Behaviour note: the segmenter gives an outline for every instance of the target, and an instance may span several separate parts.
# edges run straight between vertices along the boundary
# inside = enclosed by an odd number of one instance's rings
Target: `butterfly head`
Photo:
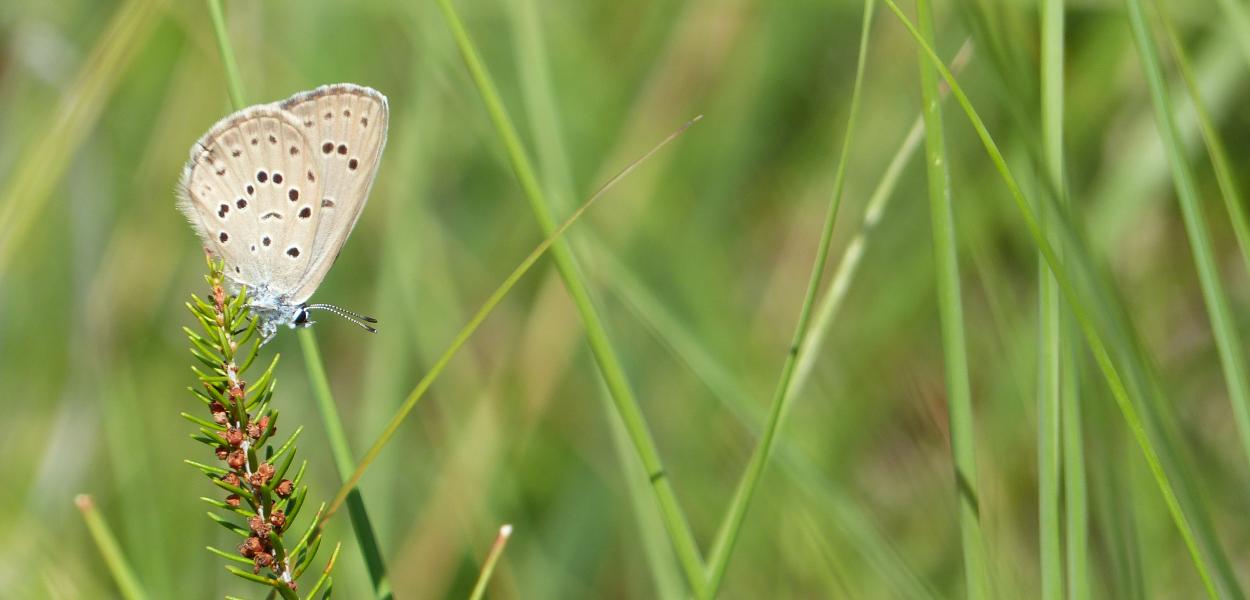
[[[272,339],[280,326],[285,325],[292,328],[308,326],[313,323],[308,317],[308,311],[306,305],[292,303],[284,297],[275,293],[264,287],[260,287],[252,291],[248,306],[258,321],[258,328],[264,344]]]

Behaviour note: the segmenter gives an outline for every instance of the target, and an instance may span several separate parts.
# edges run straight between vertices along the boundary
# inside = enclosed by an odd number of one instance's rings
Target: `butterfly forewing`
[[[248,108],[220,121],[194,146],[180,186],[179,206],[203,239],[208,250],[224,259],[227,274],[238,283],[252,287],[264,286],[286,297],[296,289],[313,262],[315,241],[321,215],[322,188],[315,171],[312,148],[300,122],[278,107],[267,105]]]
[[[307,300],[321,283],[355,224],[366,202],[385,142],[389,116],[386,98],[374,90],[351,84],[339,84],[321,87],[295,96],[279,104],[281,108],[291,113],[309,142],[316,160],[322,193],[319,204],[323,214],[312,244],[311,262],[292,293],[292,299],[298,303]]]

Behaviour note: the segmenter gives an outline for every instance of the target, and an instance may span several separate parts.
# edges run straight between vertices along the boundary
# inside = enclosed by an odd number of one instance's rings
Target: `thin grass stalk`
[[[1210,565],[1198,545],[1194,529],[1180,503],[1174,484],[1163,467],[1159,452],[1147,433],[1140,415],[1100,330],[1105,324],[1105,315],[1097,313],[1104,320],[1094,321],[1094,310],[1107,311],[1100,304],[1085,297],[1086,288],[1078,289],[1065,264],[1059,260],[1054,248],[1040,227],[1036,214],[985,125],[956,79],[916,28],[893,0],[883,0],[945,80],[976,133],[1017,208],[1034,243],[1042,253],[1055,276],[1065,300],[1075,316],[1095,361],[1101,371],[1127,425],[1142,453],[1209,596],[1216,597]],[[1089,269],[1086,256],[1072,252],[1070,264],[1078,269],[1077,274],[1087,274]],[[1067,248],[1082,249],[1072,231],[1061,228]],[[1143,386],[1138,382],[1134,382],[1135,391]]]
[[[972,408],[956,238],[951,193],[937,76],[921,51],[919,58],[924,119],[926,127],[927,176],[933,237],[937,292],[943,344],[950,437],[958,502],[958,517],[967,596],[974,599],[988,598],[990,594],[983,533],[980,520],[980,500],[975,443],[975,425]],[[917,0],[916,6],[920,35],[931,44],[935,36],[930,3],[926,0]]]
[[[640,407],[593,302],[567,241],[559,239],[551,247],[553,259],[565,283],[566,288],[584,323],[587,340],[601,374],[647,473],[677,555],[692,591],[696,597],[704,597],[703,562],[691,529],[678,501]],[[509,115],[479,54],[450,0],[438,0],[439,5],[508,157],[520,185],[541,228],[549,235],[556,229],[547,201]]]
[[[355,463],[346,439],[346,435],[329,386],[315,336],[308,328],[298,332],[312,389],[327,432],[331,452],[340,478],[347,478]],[[375,597],[383,599],[393,598],[385,565],[381,555],[380,546],[358,489],[352,489],[347,495],[350,519],[369,575]],[[234,110],[240,110],[247,106],[237,63],[229,37],[220,0],[206,0],[225,73],[228,91]]]
[[[117,541],[107,523],[96,508],[93,498],[85,493],[75,497],[75,503],[81,514],[83,519],[121,594],[125,600],[145,600],[147,597],[133,571],[129,565]]]
[[[220,0],[206,0],[217,46],[223,65],[229,97],[235,110],[240,110],[246,106],[244,90],[239,70],[226,24],[224,14]]]
[[[496,538],[480,571],[479,576],[468,600],[481,600],[484,596],[496,566],[505,548],[513,529],[511,525],[505,524],[500,529]]]
[[[355,463],[344,427],[338,413],[314,334],[310,328],[303,328],[297,331],[315,401],[325,427],[330,449],[339,477],[345,482],[354,471]],[[348,493],[345,500],[352,525],[363,558],[365,562],[375,596],[386,599],[393,598],[388,572],[382,554],[380,544],[358,487],[353,487]]]
[[[875,4],[874,0],[865,0],[855,76],[847,118],[847,125],[837,165],[833,189],[807,287],[793,335],[771,403],[768,419],[762,437],[757,444],[720,527],[709,558],[706,575],[708,596],[715,597],[722,582],[748,510],[773,450],[784,416],[788,412],[790,384],[795,371],[799,350],[804,344],[813,307],[827,261],[835,224],[842,199],[846,170],[853,144]]]
[[[566,149],[563,142],[560,112],[551,77],[542,24],[542,14],[534,0],[520,0],[509,4],[508,14],[515,32],[514,39],[520,88],[530,127],[533,134],[537,160],[553,211],[561,212],[569,210],[576,197]],[[679,597],[684,584],[659,513],[651,500],[645,476],[637,462],[625,429],[617,419],[610,419],[614,453],[624,473],[630,501],[640,534],[641,544],[658,598]],[[579,244],[578,232],[573,232],[568,239],[580,256],[595,258],[588,246]],[[607,415],[614,410],[610,395],[604,386],[595,386]]]
[[[1250,462],[1250,375],[1246,370],[1244,351],[1233,315],[1221,281],[1213,247],[1200,199],[1180,138],[1157,49],[1142,3],[1138,0],[1126,0],[1129,20],[1154,107],[1159,131],[1166,151],[1178,200],[1220,359],[1236,423],[1246,457]],[[1226,198],[1226,202],[1237,202],[1237,198]]]
[[[1067,579],[1066,596],[1071,600],[1086,600],[1089,596],[1088,563],[1088,510],[1078,368],[1083,349],[1075,335],[1078,331],[1061,303],[1059,286],[1040,252],[1038,256],[1045,341],[1041,344],[1046,357],[1041,376],[1047,387],[1039,393],[1039,521],[1043,598],[1063,598],[1065,574]],[[1065,0],[1041,0],[1041,84],[1042,148],[1045,174],[1063,209],[1069,206],[1064,163]],[[1060,505],[1063,509],[1063,520],[1060,524]]]
[[[1061,406],[1060,411],[1062,443],[1065,533],[1067,590],[1069,600],[1086,600],[1091,597],[1088,554],[1089,536],[1089,508],[1085,445],[1083,437],[1084,423],[1080,382],[1082,348],[1076,335],[1079,331],[1065,310],[1063,322],[1061,353]]]
[[[1224,142],[1213,122],[1187,54],[1178,34],[1167,15],[1156,0],[1155,7],[1160,21],[1165,30],[1171,51],[1176,61],[1176,65],[1193,104],[1194,111],[1205,146],[1211,161],[1218,186],[1246,268],[1250,271],[1250,222],[1247,217],[1242,196],[1236,182]]]
[[[1063,576],[1060,471],[1061,458],[1062,352],[1067,348],[1062,343],[1061,303],[1057,283],[1039,252],[1038,257],[1039,298],[1038,375],[1038,463],[1039,549],[1042,599],[1059,600],[1064,595]],[[1063,184],[1064,30],[1064,0],[1042,0],[1039,4],[1041,50],[1040,55],[1041,129],[1044,175],[1050,182],[1048,187],[1062,195]],[[1044,206],[1037,206],[1043,229],[1048,225]]]

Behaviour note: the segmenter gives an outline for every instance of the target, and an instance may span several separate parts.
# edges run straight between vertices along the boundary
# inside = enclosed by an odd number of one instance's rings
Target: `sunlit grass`
[[[247,595],[203,546],[231,547],[197,504],[202,482],[179,461],[190,453],[179,393],[186,383],[181,300],[201,286],[202,257],[170,194],[192,139],[237,104],[280,98],[325,82],[358,81],[391,97],[391,135],[369,206],[316,299],[363,308],[386,325],[376,337],[320,322],[313,338],[282,334],[266,350],[311,358],[280,364],[285,434],[299,425],[311,496],[344,506],[353,487],[368,506],[373,534],[359,539],[345,509],[325,521],[327,541],[342,541],[332,580],[338,598],[377,595],[363,552],[375,555],[397,597],[1001,597],[1241,597],[1248,450],[1244,359],[1250,237],[1243,199],[1247,127],[1239,112],[1250,71],[1249,17],[1244,3],[884,1],[867,30],[863,2],[501,3],[474,0],[390,2],[67,0],[52,10],[26,2],[0,10],[0,373],[8,402],[0,430],[8,484],[0,494],[0,578],[14,597]],[[707,118],[619,185],[546,253],[532,254],[596,187],[696,113]],[[500,522],[518,526],[504,554],[482,569]],[[90,529],[73,509],[78,491],[95,498]],[[940,130],[925,131],[917,115],[931,122],[950,82]],[[105,521],[115,543],[96,544]],[[827,230],[831,196],[842,200]]]

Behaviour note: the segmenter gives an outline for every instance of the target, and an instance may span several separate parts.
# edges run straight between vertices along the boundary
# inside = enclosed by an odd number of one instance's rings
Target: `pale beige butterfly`
[[[281,324],[293,327],[310,325],[309,310],[327,309],[371,331],[374,320],[331,305],[307,303],[336,259],[366,203],[386,140],[388,121],[387,98],[375,90],[353,84],[338,84],[319,87],[279,102],[248,107],[220,120],[193,146],[178,187],[178,207],[192,224],[210,253],[224,261],[226,274],[235,288],[246,286],[265,341],[271,339]]]

